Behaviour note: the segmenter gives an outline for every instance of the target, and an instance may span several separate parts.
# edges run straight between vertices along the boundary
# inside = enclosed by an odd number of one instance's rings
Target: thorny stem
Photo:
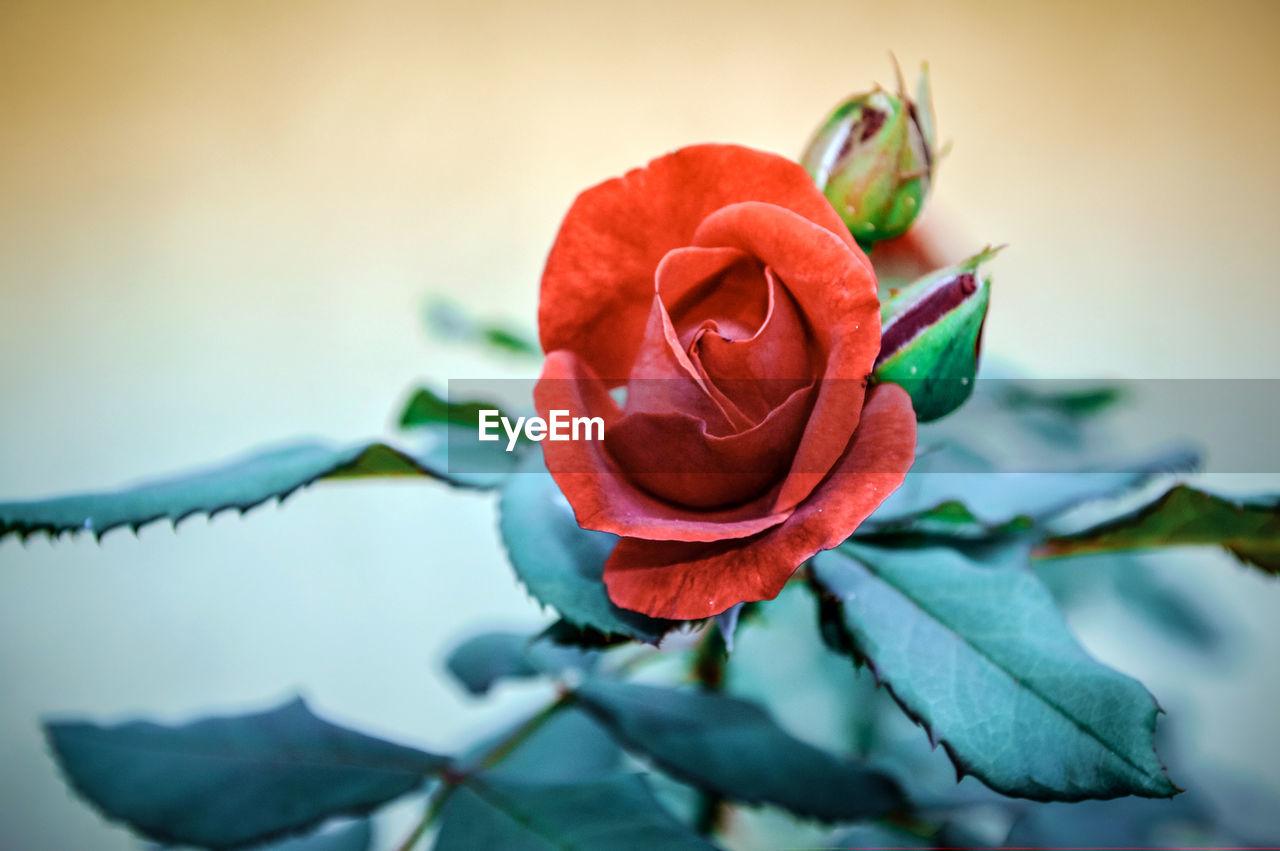
[[[408,837],[398,847],[398,851],[411,851],[424,836],[455,789],[466,781],[470,774],[492,768],[511,754],[555,714],[574,700],[573,692],[562,688],[556,698],[536,712],[480,756],[474,767],[465,771],[446,769],[441,772],[441,782],[433,793],[423,814]]]
[[[437,816],[457,785],[444,780],[433,793],[423,815],[415,825],[411,833],[398,847],[398,851],[410,851],[424,836],[426,832]]]
[[[694,655],[691,674],[703,690],[714,692],[722,691],[725,685],[727,661],[727,651],[720,629],[714,625],[709,626]],[[725,800],[715,792],[701,791],[699,795],[695,827],[700,835],[709,836],[724,827],[724,822],[728,812]]]

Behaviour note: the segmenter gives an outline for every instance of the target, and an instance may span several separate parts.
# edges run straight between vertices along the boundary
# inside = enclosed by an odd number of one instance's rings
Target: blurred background
[[[830,106],[873,81],[892,84],[891,49],[908,72],[930,61],[941,136],[955,143],[939,174],[930,212],[962,252],[1002,241],[985,349],[1033,375],[1080,378],[1276,378],[1280,196],[1280,6],[1272,3],[490,3],[0,2],[0,500],[100,487],[221,458],[253,445],[301,434],[353,439],[381,433],[413,381],[530,374],[535,368],[433,343],[421,325],[428,294],[447,294],[476,312],[532,328],[541,265],[562,215],[578,190],[686,143],[732,141],[795,156]],[[496,541],[492,499],[425,484],[321,486],[250,514],[111,533],[103,540],[0,542],[0,844],[7,848],[134,848],[137,842],[71,798],[46,755],[36,722],[46,714],[183,719],[205,711],[246,711],[301,691],[324,716],[422,745],[450,750],[498,709],[476,706],[441,676],[441,654],[461,632],[545,620],[512,578]],[[1215,554],[1173,554],[1159,565],[1223,620],[1236,648],[1227,657],[1170,651],[1102,605],[1077,619],[1083,641],[1107,662],[1143,679],[1203,755],[1280,784],[1280,739],[1273,729],[1280,588]]]

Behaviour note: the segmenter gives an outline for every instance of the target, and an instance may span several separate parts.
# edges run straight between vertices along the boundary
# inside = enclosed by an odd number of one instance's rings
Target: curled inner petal
[[[792,395],[754,427],[725,437],[709,435],[705,423],[681,412],[627,414],[605,432],[605,448],[632,482],[651,494],[672,503],[698,509],[717,508],[750,502],[778,483],[789,466],[811,405],[812,384],[794,390]]]
[[[657,498],[636,486],[608,452],[603,441],[543,441],[542,446],[547,468],[568,500],[581,526],[624,536],[675,541],[712,541],[752,535],[781,523],[790,513],[773,511],[774,493],[770,492],[740,505],[720,509],[694,510]],[[534,393],[536,408],[541,416],[548,419],[552,410],[567,410],[570,416],[599,416],[604,419],[606,437],[622,416],[603,382],[571,351],[555,351],[548,355]]]
[[[743,339],[753,336],[765,320],[769,305],[769,295],[761,263],[739,248],[687,247],[671,251],[664,257],[655,274],[656,289],[676,330],[683,348],[688,349],[694,336],[709,325],[730,338]]]
[[[755,423],[761,421],[796,390],[811,383],[814,375],[821,373],[816,343],[794,300],[770,268],[765,267],[764,274],[768,298],[768,310],[762,322],[750,337],[735,339],[727,336],[710,324],[700,329],[689,346],[689,359],[700,374],[706,377],[716,392],[722,394]]]

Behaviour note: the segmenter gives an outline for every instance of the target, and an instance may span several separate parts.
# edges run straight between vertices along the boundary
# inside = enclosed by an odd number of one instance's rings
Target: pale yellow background
[[[941,135],[955,141],[932,202],[962,249],[1002,241],[986,345],[1040,376],[1277,377],[1277,225],[1280,221],[1280,5],[1233,3],[486,3],[0,2],[0,498],[61,492],[218,458],[255,443],[304,433],[353,438],[380,432],[411,380],[519,373],[514,367],[431,343],[420,330],[425,294],[444,291],[479,311],[531,325],[541,264],[561,215],[579,189],[685,143],[731,140],[794,156],[829,106],[871,80],[891,83],[889,49],[908,67],[931,60]],[[46,712],[182,717],[206,708],[244,710],[301,689],[326,713],[429,746],[452,748],[480,717],[440,675],[440,654],[460,628],[540,619],[501,561],[489,499],[416,485],[324,487],[240,519],[110,535],[103,543],[0,543],[0,845],[18,848],[129,848],[133,840],[69,798],[43,754],[35,719]],[[1224,671],[1165,656],[1140,640],[1113,646],[1094,628],[1105,659],[1145,678],[1209,754],[1279,776],[1264,644]],[[1218,560],[1169,562],[1211,601],[1235,602],[1240,631],[1257,637],[1280,603],[1276,587]]]

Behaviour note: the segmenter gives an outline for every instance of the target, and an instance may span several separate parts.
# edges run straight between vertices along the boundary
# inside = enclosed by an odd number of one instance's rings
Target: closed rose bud
[[[929,191],[935,159],[935,136],[927,66],[923,66],[915,102],[907,96],[900,74],[897,95],[880,89],[848,99],[839,105],[815,134],[801,158],[801,162],[858,241],[865,246],[903,234],[919,215]]]
[[[1000,249],[987,249],[955,266],[932,273],[897,292],[882,305],[882,342],[873,373],[875,381],[899,384],[910,393],[918,421],[925,422],[940,418],[958,408],[971,394],[978,363],[983,325],[989,303],[990,279],[979,276],[978,266],[992,258]]]

